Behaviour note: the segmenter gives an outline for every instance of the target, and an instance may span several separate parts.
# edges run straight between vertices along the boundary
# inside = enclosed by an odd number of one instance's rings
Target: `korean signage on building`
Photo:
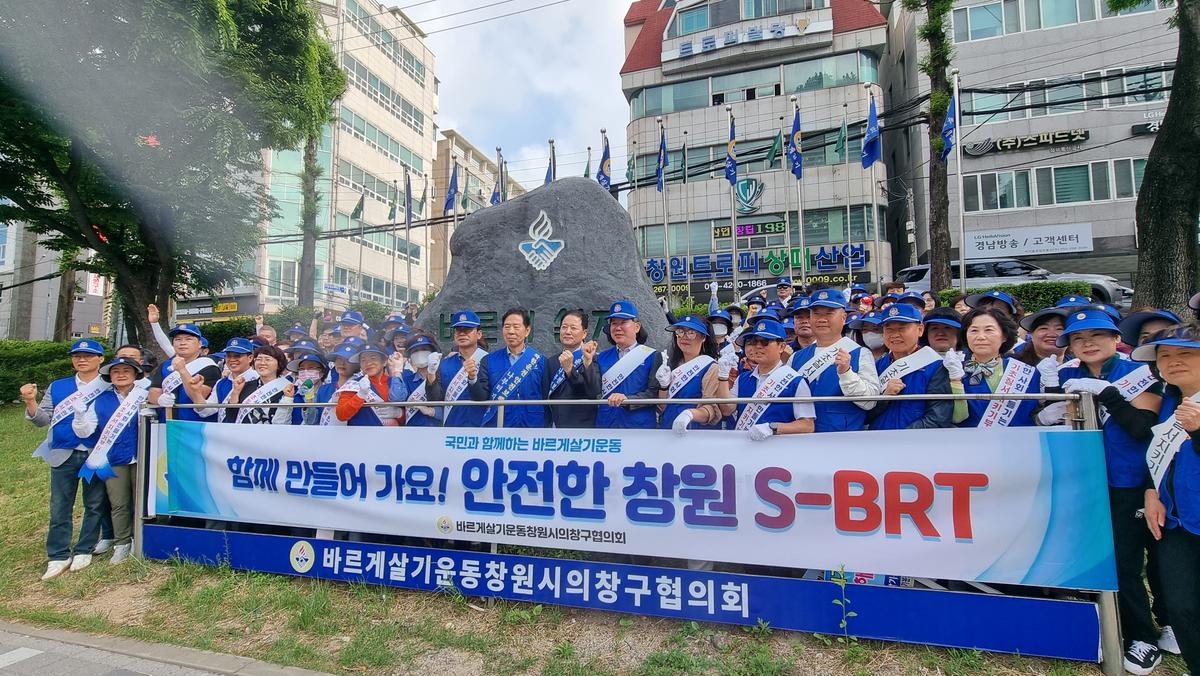
[[[260,312],[257,296],[251,295],[226,297],[194,299],[180,301],[176,310],[176,317],[181,321],[196,322],[223,321],[254,316]]]
[[[1027,227],[1018,227],[971,231],[966,232],[967,259],[976,259],[1013,256],[1052,255],[1093,251],[1092,223],[1077,223]]]
[[[665,257],[654,257],[644,260],[644,270],[655,294],[662,295],[667,291],[668,276],[672,292],[707,298],[707,285],[716,280],[720,291],[733,291],[734,259],[732,252],[671,256],[669,263]],[[851,281],[869,281],[870,274],[867,268],[872,256],[865,243],[815,246],[807,247],[808,259],[808,281],[826,284],[839,284]],[[773,284],[776,278],[789,274],[794,277],[800,274],[802,250],[798,247],[763,250],[741,251],[737,255],[738,293]],[[722,228],[728,231],[729,226],[716,226]]]
[[[1090,137],[1090,132],[1085,129],[1072,129],[1038,133],[994,139],[990,138],[978,143],[964,145],[963,150],[967,155],[979,157],[990,153],[1026,150],[1086,142]]]

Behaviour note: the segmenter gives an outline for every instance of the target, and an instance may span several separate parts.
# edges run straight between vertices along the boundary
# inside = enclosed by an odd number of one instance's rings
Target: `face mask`
[[[728,328],[723,324],[714,324],[712,328],[714,336],[718,338],[724,338],[728,333]]]
[[[884,338],[882,334],[878,333],[863,333],[863,341],[866,347],[872,350],[881,348],[884,344]]]
[[[316,369],[303,369],[298,372],[297,377],[298,382],[303,383],[314,383],[320,380],[320,371]]]
[[[743,320],[742,316],[738,314],[732,314],[731,312],[731,316],[734,325],[741,325]]]
[[[410,355],[410,361],[413,367],[418,369],[425,368],[429,365],[430,360],[430,356],[428,351],[423,350]]]

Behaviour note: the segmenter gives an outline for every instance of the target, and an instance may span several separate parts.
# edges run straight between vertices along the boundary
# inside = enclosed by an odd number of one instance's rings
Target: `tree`
[[[13,0],[0,8],[0,193],[14,204],[0,207],[0,219],[26,220],[47,246],[60,251],[91,250],[96,255],[76,268],[112,277],[122,306],[133,316],[131,338],[148,344],[149,327],[141,310],[152,301],[163,307],[177,294],[211,292],[239,279],[241,266],[257,245],[260,224],[275,212],[260,180],[262,148],[297,146],[312,117],[306,96],[319,70],[287,70],[303,56],[313,60],[315,17],[303,0],[120,0],[47,3],[36,0]],[[297,41],[292,34],[306,26],[305,38]]]
[[[951,244],[949,224],[949,202],[947,186],[947,163],[940,158],[944,144],[941,133],[952,92],[947,76],[953,54],[952,44],[947,33],[947,20],[953,8],[953,0],[903,0],[903,5],[907,11],[914,13],[925,11],[926,21],[918,28],[918,37],[928,45],[928,53],[921,61],[920,68],[930,81],[930,107],[927,132],[929,137],[928,182],[929,202],[927,212],[929,239],[930,288],[936,292],[951,287]],[[955,138],[962,138],[959,132]]]
[[[1138,262],[1134,305],[1171,309],[1186,317],[1188,296],[1197,282],[1197,225],[1200,218],[1200,0],[1175,0],[1176,11],[1170,22],[1178,31],[1178,50],[1168,106],[1146,163],[1144,175],[1136,205],[1136,224],[1138,235]],[[1140,5],[1139,0],[1109,0],[1109,6],[1114,12]]]

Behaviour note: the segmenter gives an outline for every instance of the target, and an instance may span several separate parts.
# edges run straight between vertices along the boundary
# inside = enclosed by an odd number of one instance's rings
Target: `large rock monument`
[[[437,335],[443,351],[452,350],[451,316],[455,310],[470,309],[480,314],[485,334],[494,350],[502,344],[499,332],[503,311],[518,305],[533,312],[531,344],[542,353],[552,357],[562,351],[556,334],[563,314],[570,309],[583,309],[592,315],[589,331],[604,349],[610,345],[602,330],[608,309],[615,300],[630,300],[637,306],[650,345],[662,349],[669,344],[665,317],[644,276],[629,216],[619,203],[593,180],[568,177],[499,205],[480,210],[462,220],[450,241],[452,263],[445,286],[418,318],[417,326]]]

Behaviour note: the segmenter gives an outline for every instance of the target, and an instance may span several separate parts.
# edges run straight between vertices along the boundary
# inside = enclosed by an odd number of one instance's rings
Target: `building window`
[[[1146,159],[1121,159],[1113,161],[1115,181],[1115,195],[1118,199],[1135,197],[1140,188],[1145,169]]]
[[[426,72],[424,64],[416,55],[402,45],[402,38],[397,38],[374,18],[375,14],[362,7],[354,0],[347,0],[347,11],[349,22],[355,26],[361,34],[381,49],[387,57],[397,65],[412,79],[419,84],[424,85]]]
[[[0,223],[0,270],[5,270],[11,267],[9,259],[9,248],[8,244],[10,228],[10,224],[6,223]]]
[[[423,159],[404,146],[398,141],[347,107],[343,105],[340,112],[340,125],[343,130],[370,146],[390,159],[407,167],[417,173],[423,172]]]
[[[423,112],[397,92],[381,78],[352,56],[343,53],[342,63],[349,82],[407,126],[421,135],[425,135],[425,117]]]
[[[778,67],[737,73],[715,77],[711,79],[712,101],[713,106],[781,95],[780,72]]]
[[[268,298],[279,301],[292,300],[296,299],[298,286],[297,273],[297,262],[292,260],[283,260],[273,259],[268,261],[268,270],[267,293]]]
[[[707,5],[696,8],[678,12],[677,20],[678,28],[677,35],[685,35],[705,30],[709,28],[709,7]]]
[[[1051,206],[1134,198],[1139,190],[1145,165],[1145,159],[1119,159],[1072,166],[1047,167],[1001,172],[988,172],[963,176],[963,210],[968,213],[1027,208],[1034,206]]]

